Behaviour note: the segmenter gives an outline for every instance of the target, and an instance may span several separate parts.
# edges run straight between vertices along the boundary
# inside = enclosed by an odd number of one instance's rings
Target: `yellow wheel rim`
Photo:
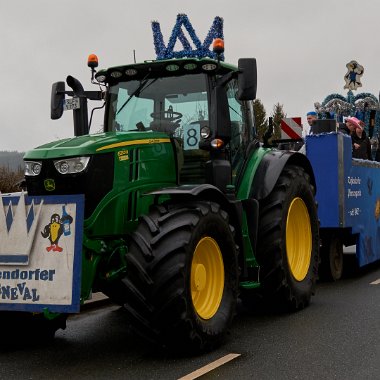
[[[291,203],[289,208],[286,225],[286,249],[288,262],[290,270],[294,278],[298,281],[304,280],[308,272],[310,266],[312,246],[312,237],[309,213],[305,204],[301,198],[295,197]]]
[[[192,300],[195,310],[200,317],[206,320],[212,318],[219,308],[223,294],[225,277],[224,276],[224,266],[221,251],[216,241],[210,237],[203,237],[198,243],[195,249],[191,267],[191,288]]]

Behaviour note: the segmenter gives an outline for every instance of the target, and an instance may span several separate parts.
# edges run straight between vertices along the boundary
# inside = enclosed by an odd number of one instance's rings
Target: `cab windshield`
[[[204,73],[174,77],[160,77],[122,82],[110,87],[110,104],[107,125],[107,131],[159,131],[174,135],[179,135],[183,132],[183,128],[191,124],[208,123],[209,113],[207,90],[207,77]]]

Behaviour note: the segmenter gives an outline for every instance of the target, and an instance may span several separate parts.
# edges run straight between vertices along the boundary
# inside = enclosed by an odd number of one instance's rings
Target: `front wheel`
[[[271,304],[282,309],[293,310],[301,309],[309,304],[311,296],[314,292],[318,269],[319,257],[319,226],[316,205],[314,199],[314,188],[311,184],[310,177],[302,167],[290,165],[285,167],[272,192],[264,199],[260,201],[257,259],[261,267],[261,275],[262,293]]]
[[[131,323],[136,332],[155,342],[172,350],[196,353],[210,349],[221,342],[226,333],[235,313],[238,289],[238,276],[237,249],[233,235],[233,230],[228,221],[228,215],[218,204],[211,202],[195,202],[197,203],[160,205],[154,208],[149,215],[141,218],[139,226],[133,236],[127,257],[127,273],[123,281],[127,289],[127,303],[125,307]]]

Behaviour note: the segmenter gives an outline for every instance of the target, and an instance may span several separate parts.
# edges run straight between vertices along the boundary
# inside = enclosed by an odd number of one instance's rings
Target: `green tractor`
[[[49,143],[27,152],[25,156],[27,193],[32,196],[84,194],[85,200],[83,228],[82,266],[80,299],[82,303],[91,297],[92,292],[103,292],[114,302],[123,306],[133,330],[148,340],[171,349],[198,352],[210,349],[222,341],[236,312],[237,302],[240,292],[245,303],[259,294],[275,305],[287,310],[298,310],[308,305],[315,289],[319,256],[318,218],[314,197],[316,189],[313,171],[307,158],[301,153],[277,150],[261,145],[255,132],[252,102],[256,97],[257,76],[255,59],[239,59],[238,67],[210,58],[178,58],[137,63],[96,71],[97,61],[89,60],[94,83],[100,84],[102,91],[85,91],[78,80],[69,76],[66,81],[71,90],[67,92],[64,81],[55,83],[52,89],[51,118],[60,118],[64,109],[73,109],[75,137]],[[87,99],[105,102],[104,131],[89,133]],[[64,325],[55,318],[49,318],[49,327],[52,331]]]

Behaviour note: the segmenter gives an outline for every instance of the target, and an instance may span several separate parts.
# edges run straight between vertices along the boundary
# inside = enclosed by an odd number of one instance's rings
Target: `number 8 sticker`
[[[192,125],[188,125],[184,126],[184,150],[190,150],[199,149],[200,133],[200,125],[198,124],[190,124]]]

